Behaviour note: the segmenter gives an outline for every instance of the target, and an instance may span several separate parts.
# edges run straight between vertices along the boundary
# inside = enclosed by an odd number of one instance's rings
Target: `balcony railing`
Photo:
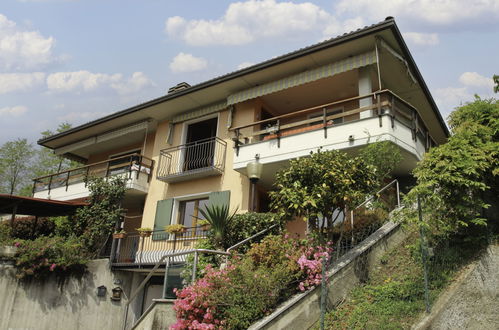
[[[164,231],[153,231],[151,235],[146,237],[138,233],[129,233],[123,238],[117,239],[116,249],[111,258],[112,263],[116,266],[125,265],[151,265],[159,261],[164,254],[193,249],[194,244],[196,240],[206,237],[207,229],[202,226],[184,228],[185,232],[172,234]],[[171,261],[180,262],[185,261],[185,256],[177,257]]]
[[[39,177],[34,179],[33,192],[47,191],[50,196],[50,190],[57,188],[65,187],[66,191],[72,185],[84,182],[91,177],[107,177],[117,175],[121,175],[125,177],[139,179],[140,176],[146,176],[149,183],[152,174],[154,161],[151,159],[139,154],[132,154],[103,161],[49,175]]]
[[[225,164],[226,150],[226,142],[218,137],[214,137],[181,145],[167,149],[161,150],[158,164],[157,175],[157,179],[169,182],[180,181],[201,176],[215,175],[223,173]]]
[[[376,92],[329,103],[280,115],[271,118],[232,128],[230,130],[234,132],[234,141],[237,155],[241,146],[258,142],[276,139],[278,148],[280,145],[280,138],[313,130],[323,129],[325,139],[328,133],[328,129],[334,126],[342,125],[367,118],[380,117],[380,127],[382,123],[382,116],[390,116],[392,128],[396,120],[412,130],[412,137],[415,141],[419,137],[427,148],[435,144],[429,135],[428,131],[416,108],[388,89]]]

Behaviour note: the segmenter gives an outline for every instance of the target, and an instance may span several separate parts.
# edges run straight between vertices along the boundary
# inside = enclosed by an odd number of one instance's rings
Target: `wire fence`
[[[488,245],[499,243],[497,230],[491,227],[481,227],[470,229],[464,234],[449,235],[445,237],[434,235],[419,227],[403,226],[405,238],[402,243],[388,251],[374,265],[371,258],[360,258],[356,261],[357,277],[360,284],[349,293],[348,297],[336,306],[329,306],[325,324],[325,329],[410,329],[423,317],[429,313],[439,297],[459,275],[465,266],[477,259]],[[377,195],[372,201],[354,212],[353,225],[345,221],[342,226],[335,229],[338,239],[342,229],[343,237],[337,242],[332,261],[333,266],[337,259],[356,246],[385,223],[382,219],[388,219],[384,215],[394,208],[393,194],[388,193]]]

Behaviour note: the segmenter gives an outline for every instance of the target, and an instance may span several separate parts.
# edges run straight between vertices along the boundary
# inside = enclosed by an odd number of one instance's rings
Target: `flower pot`
[[[9,259],[13,259],[15,256],[17,252],[18,248],[14,246],[0,246],[0,257],[2,258]]]
[[[114,233],[113,236],[114,239],[122,239],[126,237],[126,234],[124,233]]]
[[[143,238],[150,237],[152,235],[152,231],[139,231],[139,236]]]

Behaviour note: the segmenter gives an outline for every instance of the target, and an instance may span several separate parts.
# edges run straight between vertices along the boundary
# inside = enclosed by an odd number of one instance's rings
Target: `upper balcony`
[[[86,184],[87,179],[93,177],[101,177],[120,176],[127,179],[126,182],[127,189],[132,193],[142,195],[147,194],[153,169],[154,161],[151,159],[139,154],[132,154],[103,161],[45,176],[34,179],[33,192],[33,197],[60,200],[70,200],[79,198],[88,197],[90,194]]]
[[[235,156],[233,168],[239,172],[244,173],[247,163],[255,159],[255,155],[260,155],[260,162],[266,166],[263,181],[273,182],[273,175],[278,168],[285,166],[290,159],[305,156],[318,150],[344,149],[348,151],[353,151],[369,143],[387,140],[391,141],[401,149],[404,159],[398,171],[404,174],[408,173],[422,157],[425,151],[434,143],[416,108],[388,89],[350,98],[295,111],[233,128],[235,147]]]
[[[227,143],[218,137],[214,137],[189,143],[166,149],[161,150],[158,164],[157,175],[157,179],[170,183],[177,182],[215,175],[220,175],[224,172],[226,153],[226,147]]]

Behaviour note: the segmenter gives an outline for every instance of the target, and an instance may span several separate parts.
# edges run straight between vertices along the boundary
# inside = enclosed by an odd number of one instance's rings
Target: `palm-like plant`
[[[220,248],[225,248],[222,243],[225,241],[227,226],[232,220],[237,211],[237,209],[231,214],[228,205],[208,205],[203,209],[198,210],[201,214],[211,226],[211,234],[213,238],[213,242],[216,246]]]

